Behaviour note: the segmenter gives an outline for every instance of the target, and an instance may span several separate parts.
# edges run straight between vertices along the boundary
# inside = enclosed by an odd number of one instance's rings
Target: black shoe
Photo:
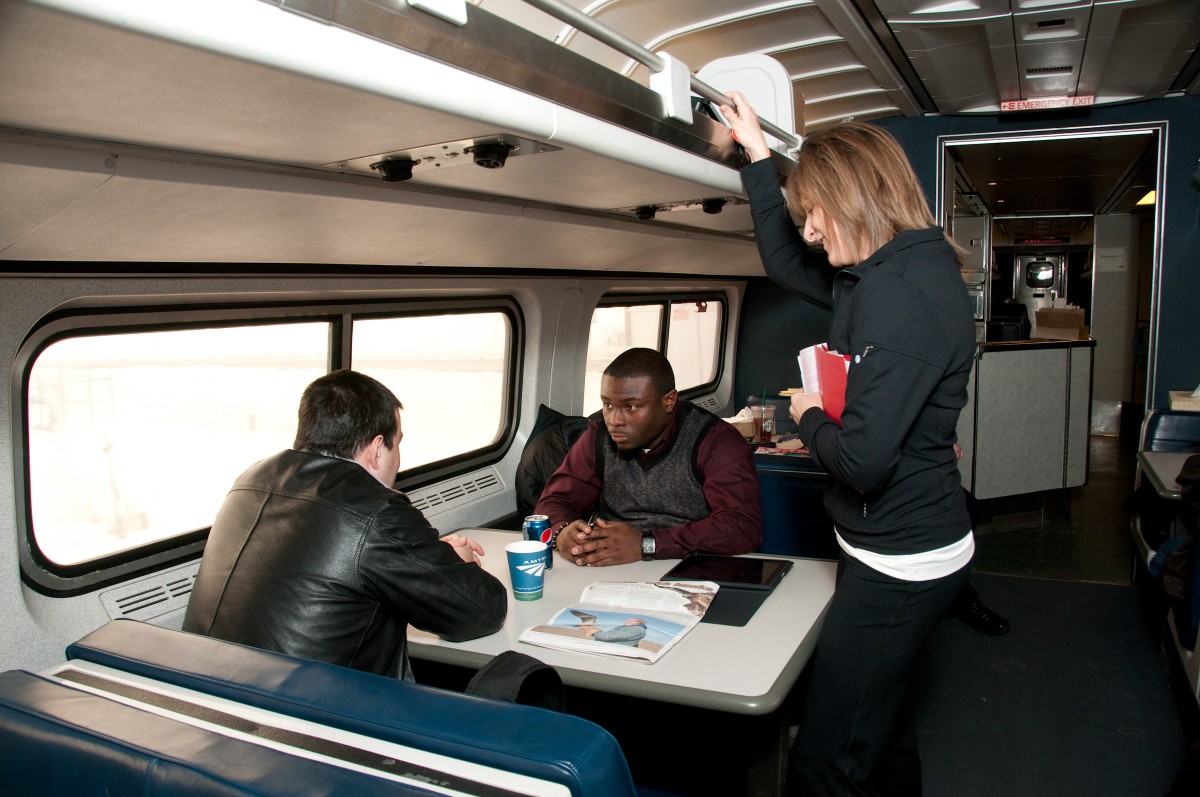
[[[973,629],[985,635],[998,636],[1005,634],[1011,629],[1008,621],[986,607],[977,596],[956,612],[958,618]]]

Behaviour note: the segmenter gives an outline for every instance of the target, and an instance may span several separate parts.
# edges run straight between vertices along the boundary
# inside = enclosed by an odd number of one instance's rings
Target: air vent
[[[721,405],[719,401],[713,396],[707,396],[702,399],[693,401],[693,403],[702,408],[711,411],[716,411]]]
[[[428,517],[459,507],[504,490],[504,485],[497,472],[493,468],[467,475],[452,484],[443,484],[431,489],[408,492],[414,506]]]
[[[1073,72],[1073,66],[1057,66],[1053,67],[1039,67],[1026,69],[1025,74],[1026,78],[1040,78],[1063,77],[1070,76]]]
[[[126,618],[145,620],[185,608],[193,586],[199,562],[194,563],[169,571],[101,593],[100,600],[111,619]]]
[[[1035,20],[1022,24],[1020,28],[1020,37],[1023,42],[1031,42],[1083,37],[1083,28],[1078,20],[1073,17]]]

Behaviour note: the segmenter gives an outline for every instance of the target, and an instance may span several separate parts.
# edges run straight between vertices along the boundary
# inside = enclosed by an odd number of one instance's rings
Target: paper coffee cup
[[[546,562],[549,551],[547,543],[538,541],[521,540],[507,544],[505,548],[514,597],[522,602],[540,599],[543,593]]]

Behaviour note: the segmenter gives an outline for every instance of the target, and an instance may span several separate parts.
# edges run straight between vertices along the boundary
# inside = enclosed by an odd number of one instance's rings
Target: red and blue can
[[[525,540],[540,541],[549,545],[551,536],[549,518],[545,515],[531,515],[524,518],[523,531]],[[552,568],[553,556],[553,551],[548,551],[546,566],[547,571]]]

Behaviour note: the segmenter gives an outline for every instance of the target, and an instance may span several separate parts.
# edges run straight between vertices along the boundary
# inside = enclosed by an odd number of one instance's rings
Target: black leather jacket
[[[507,608],[506,587],[480,567],[462,560],[403,494],[385,487],[357,463],[289,449],[252,466],[234,483],[214,522],[187,609],[183,630],[238,643],[412,680],[405,647],[408,623],[454,642],[491,634],[501,628]]]

